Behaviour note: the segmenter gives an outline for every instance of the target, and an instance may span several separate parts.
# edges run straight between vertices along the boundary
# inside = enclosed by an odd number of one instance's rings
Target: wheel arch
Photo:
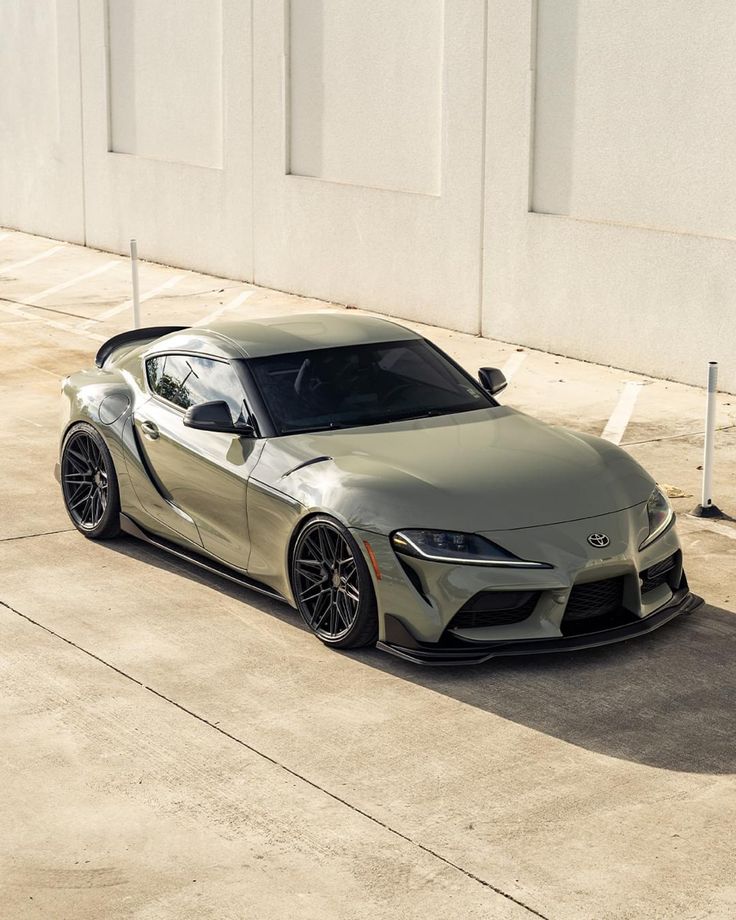
[[[120,528],[120,500],[118,471],[107,440],[97,426],[86,419],[77,419],[66,426],[62,439],[57,474],[66,510],[76,529],[88,538],[107,539],[118,535]],[[93,520],[87,520],[88,512]]]
[[[95,369],[79,372],[63,379],[62,386],[61,429],[60,448],[70,429],[75,423],[85,422],[93,426],[111,451],[111,442],[122,439],[122,430],[126,420],[132,412],[134,397],[127,382],[116,372]]]
[[[121,506],[125,509],[130,503],[129,477],[125,457],[124,428],[133,411],[134,395],[128,383],[119,372],[98,369],[82,370],[63,379],[62,388],[60,434],[55,474],[59,478],[62,449],[70,431],[75,424],[83,423],[91,426],[102,440],[110,453],[120,493]],[[107,413],[101,417],[100,411],[104,402],[107,406]]]
[[[349,522],[340,515],[331,510],[320,508],[311,508],[295,523],[287,543],[286,562],[287,576],[291,587],[291,567],[294,550],[298,536],[307,524],[312,520],[319,517],[327,517],[339,523],[348,530],[350,530]]]
[[[289,587],[296,609],[304,616],[292,575],[292,565],[296,546],[300,535],[312,522],[321,520],[332,525],[340,532],[343,541],[351,552],[358,557],[357,574],[363,566],[367,583],[367,600],[360,601],[357,616],[344,640],[340,637],[335,636],[335,642],[330,641],[326,643],[339,648],[353,648],[374,644],[380,634],[382,617],[379,610],[378,593],[370,561],[361,540],[355,534],[347,521],[330,510],[318,508],[312,508],[301,517],[293,529],[288,542],[287,561],[287,574]],[[323,642],[327,641],[321,633],[317,635]],[[355,636],[356,628],[359,633]]]

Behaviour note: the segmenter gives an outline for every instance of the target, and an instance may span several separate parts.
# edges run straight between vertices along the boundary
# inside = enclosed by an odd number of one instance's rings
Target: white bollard
[[[708,367],[704,449],[701,503],[692,512],[695,516],[704,517],[721,517],[723,513],[713,504],[712,493],[712,481],[716,424],[716,400],[718,373],[718,362],[710,361]]]
[[[718,373],[718,362],[709,362],[708,372],[707,393],[703,471],[703,482],[701,503],[704,509],[712,506],[712,478],[714,443],[716,423],[716,397]]]
[[[137,243],[136,239],[130,239],[130,246],[131,271],[132,281],[132,290],[133,328],[140,328],[140,310],[139,289],[138,264]]]

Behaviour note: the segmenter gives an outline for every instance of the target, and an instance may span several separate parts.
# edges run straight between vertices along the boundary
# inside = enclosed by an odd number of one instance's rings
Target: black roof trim
[[[115,350],[122,346],[142,342],[154,340],[168,334],[184,330],[190,327],[182,326],[151,326],[130,330],[114,336],[106,341],[97,352],[95,363],[98,367],[102,367],[105,362]]]

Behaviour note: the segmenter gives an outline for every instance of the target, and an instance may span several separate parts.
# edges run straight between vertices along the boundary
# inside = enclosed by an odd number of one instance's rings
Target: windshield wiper
[[[307,426],[286,429],[282,431],[282,435],[287,435],[301,433],[308,433],[342,429],[346,427],[333,422],[325,425]]]
[[[344,424],[333,422],[328,424],[285,429],[280,432],[283,437],[292,434],[319,432],[333,430],[340,430],[390,424],[403,421],[444,416],[461,412],[471,411],[488,407],[460,405],[461,406],[431,407],[417,411],[408,414],[357,420]]]
[[[414,412],[410,414],[393,416],[384,420],[387,423],[424,418],[435,417],[441,415],[449,414],[446,409],[430,408],[418,412]]]

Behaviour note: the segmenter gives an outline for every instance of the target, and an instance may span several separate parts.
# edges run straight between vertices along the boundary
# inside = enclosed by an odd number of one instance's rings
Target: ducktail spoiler
[[[98,351],[94,362],[98,367],[102,367],[106,360],[119,348],[149,341],[159,338],[170,333],[181,331],[189,327],[183,326],[155,326],[130,330],[112,337],[103,344]]]

